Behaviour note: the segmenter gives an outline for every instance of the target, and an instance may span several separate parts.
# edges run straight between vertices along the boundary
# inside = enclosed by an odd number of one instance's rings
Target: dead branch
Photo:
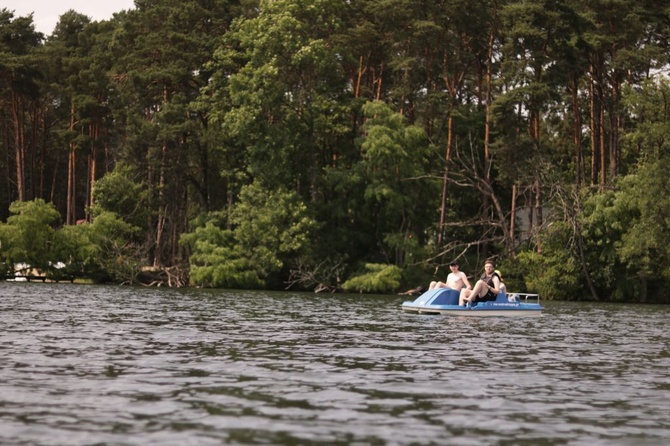
[[[290,271],[289,279],[286,283],[287,285],[285,289],[289,289],[294,286],[299,286],[305,289],[314,288],[315,293],[326,291],[331,292],[335,292],[340,289],[342,273],[344,269],[343,263],[345,259],[334,261],[329,258],[317,264],[298,263],[295,268]]]

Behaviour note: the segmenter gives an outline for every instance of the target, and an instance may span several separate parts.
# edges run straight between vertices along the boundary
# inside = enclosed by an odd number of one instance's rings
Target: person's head
[[[459,266],[458,262],[454,260],[454,261],[451,262],[450,265],[449,265],[452,270],[458,270]]]
[[[489,275],[493,273],[495,269],[495,265],[493,261],[489,260],[488,259],[485,263],[484,268],[487,274],[489,274]]]

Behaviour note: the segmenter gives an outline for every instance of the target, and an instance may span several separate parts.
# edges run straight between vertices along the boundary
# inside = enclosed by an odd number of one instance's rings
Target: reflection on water
[[[533,445],[670,444],[670,335],[667,326],[669,308],[652,306],[547,303],[544,317],[523,319],[475,319],[405,314],[398,308],[403,299],[395,296],[354,296],[287,293],[154,289],[56,284],[0,283],[0,445],[71,445],[370,444],[377,445],[424,444],[479,445],[524,444]]]

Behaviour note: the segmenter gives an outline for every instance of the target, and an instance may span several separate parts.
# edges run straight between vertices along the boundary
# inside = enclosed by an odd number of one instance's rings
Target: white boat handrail
[[[520,292],[518,293],[509,293],[509,295],[513,295],[518,297],[519,300],[523,299],[526,303],[527,302],[529,298],[535,299],[539,305],[540,299],[540,295],[537,293],[526,293]]]

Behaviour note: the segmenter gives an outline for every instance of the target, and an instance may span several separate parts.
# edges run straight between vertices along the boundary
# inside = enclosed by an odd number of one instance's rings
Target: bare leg
[[[487,288],[487,284],[482,280],[478,280],[472,290],[467,292],[461,292],[461,295],[459,297],[459,305],[465,305],[465,302],[474,302],[477,297],[483,297],[486,293]]]
[[[442,288],[448,288],[447,284],[443,282],[440,281],[436,282],[432,281],[430,285],[429,290],[431,289]]]
[[[467,301],[468,303],[469,299],[470,294],[471,296],[472,290],[468,290],[467,288],[463,288],[460,293],[459,298],[459,305],[464,307]]]

